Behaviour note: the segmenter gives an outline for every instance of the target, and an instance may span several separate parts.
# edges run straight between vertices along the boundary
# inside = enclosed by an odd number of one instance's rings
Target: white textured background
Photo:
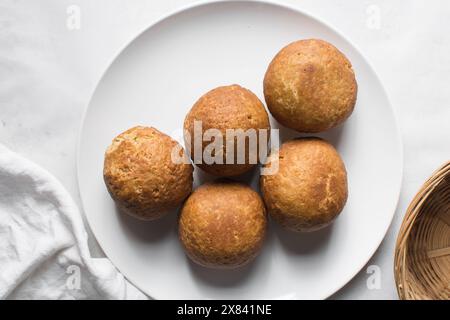
[[[186,0],[0,0],[0,143],[42,165],[59,178],[80,205],[76,175],[76,143],[83,112],[98,80],[110,61],[126,43],[145,27],[161,16],[193,1]],[[371,62],[383,81],[397,114],[404,145],[404,179],[399,204],[393,223],[383,243],[368,265],[378,265],[381,270],[381,289],[369,290],[366,285],[368,275],[365,268],[345,287],[332,297],[338,299],[397,299],[393,274],[393,254],[396,236],[407,205],[426,178],[450,157],[450,2],[446,0],[284,0],[283,2],[305,10],[334,26],[350,39]],[[78,31],[67,28],[67,7],[77,5],[81,10],[81,27]],[[91,250],[95,257],[103,254],[91,235]]]

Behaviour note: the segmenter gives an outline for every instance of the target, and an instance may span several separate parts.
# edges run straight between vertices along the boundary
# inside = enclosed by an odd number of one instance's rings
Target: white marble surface
[[[0,142],[46,168],[62,181],[77,202],[81,205],[77,188],[76,169],[76,145],[83,112],[98,80],[109,62],[127,42],[146,26],[163,15],[194,0],[41,0],[37,1],[15,0],[0,0]],[[381,289],[368,290],[366,267],[345,287],[331,298],[340,299],[397,299],[393,274],[393,254],[396,236],[407,205],[426,178],[450,157],[450,41],[450,2],[443,0],[428,1],[418,0],[403,1],[399,0],[283,0],[317,16],[334,26],[355,43],[372,63],[383,81],[397,114],[404,145],[404,174],[402,190],[395,218],[383,243],[368,265],[378,265],[381,271]],[[67,7],[77,5],[81,11],[81,28],[73,30],[67,27]],[[90,245],[93,255],[100,257],[102,253],[92,236]]]

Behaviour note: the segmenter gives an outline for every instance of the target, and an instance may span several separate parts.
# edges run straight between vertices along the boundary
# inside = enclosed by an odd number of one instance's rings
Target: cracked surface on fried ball
[[[317,138],[302,138],[289,141],[283,144],[279,150],[279,154],[275,151],[270,155],[267,167],[278,164],[279,168],[277,173],[273,175],[263,175],[260,179],[262,195],[268,211],[272,218],[286,228],[295,231],[312,231],[320,229],[331,223],[341,212],[346,202],[348,193],[346,169],[340,156],[333,146],[324,140]]]
[[[202,134],[209,129],[219,129],[223,137],[223,145],[218,154],[214,153],[214,155],[222,159],[222,164],[217,163],[209,164],[202,161],[202,163],[196,163],[201,169],[211,174],[222,177],[239,175],[251,169],[256,163],[258,159],[258,155],[259,137],[258,130],[263,129],[267,130],[267,136],[269,137],[270,124],[268,114],[262,103],[254,93],[238,85],[230,85],[216,88],[206,93],[196,102],[187,115],[184,122],[185,138],[185,144],[188,152],[195,163],[194,154],[194,120],[202,122]],[[249,138],[245,138],[245,152],[242,163],[238,163],[238,139],[226,134],[226,129],[241,129],[246,132],[249,129],[255,129],[257,139],[253,149],[250,150]],[[226,138],[234,142],[234,157],[229,157],[234,160],[232,164],[226,164]],[[205,149],[212,141],[203,141],[202,146],[202,154]],[[250,153],[256,157],[254,162],[250,157]],[[190,136],[190,140],[186,133],[187,131]]]
[[[188,198],[182,210],[179,221],[179,237],[188,256],[195,262],[206,267],[225,268],[234,268],[244,265],[256,257],[262,245],[265,236],[267,222],[265,208],[262,200],[259,195],[248,186],[240,183],[225,181],[203,184]]]
[[[151,127],[137,126],[122,133],[115,138],[105,153],[104,168],[104,181],[111,196],[122,211],[141,219],[150,220],[157,219],[181,204],[186,197],[191,193],[193,181],[193,167],[180,145],[167,135]],[[186,162],[177,164],[172,161],[172,152],[173,148],[178,148],[180,156],[185,158]]]
[[[264,94],[268,108],[273,116],[283,125],[300,132],[318,132],[327,130],[338,125],[347,119],[353,111],[356,102],[357,92],[357,84],[351,63],[338,49],[323,40],[310,39],[293,42],[282,49],[274,58],[270,64],[264,78]]]

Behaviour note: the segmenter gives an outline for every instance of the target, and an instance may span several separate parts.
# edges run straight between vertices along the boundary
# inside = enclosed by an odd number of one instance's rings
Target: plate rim
[[[76,149],[76,173],[78,190],[81,202],[81,210],[96,241],[102,250],[105,256],[124,277],[128,281],[132,284],[140,291],[151,299],[158,299],[155,294],[150,294],[137,283],[122,272],[111,259],[98,239],[98,237],[92,226],[91,220],[86,212],[80,183],[81,177],[80,169],[81,155],[81,146],[86,117],[91,106],[92,100],[100,84],[117,58],[137,39],[143,34],[155,26],[170,18],[186,11],[219,3],[251,3],[275,6],[301,14],[315,21],[336,33],[341,38],[348,43],[350,47],[354,49],[357,54],[361,56],[378,83],[386,99],[393,118],[396,134],[394,141],[397,146],[399,171],[397,186],[397,193],[393,202],[388,224],[382,234],[381,239],[377,239],[377,244],[373,249],[368,251],[367,257],[363,259],[364,263],[356,268],[351,274],[343,283],[332,287],[318,299],[327,299],[339,291],[352,281],[370,260],[379,248],[386,236],[391,226],[398,207],[402,186],[404,167],[404,154],[402,137],[396,109],[393,107],[392,102],[380,77],[369,60],[362,52],[358,46],[341,32],[339,29],[306,10],[302,8],[300,8],[301,4],[295,5],[287,4],[282,1],[272,0],[201,0],[190,4],[179,6],[175,9],[171,10],[164,14],[153,20],[128,40],[124,44],[107,63],[91,93],[89,100],[82,113],[81,120],[78,130]]]

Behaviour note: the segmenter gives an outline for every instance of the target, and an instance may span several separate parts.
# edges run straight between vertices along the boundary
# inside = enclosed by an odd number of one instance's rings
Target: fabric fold
[[[87,233],[83,223],[80,211],[62,184],[50,173],[28,160],[0,145],[0,299],[143,299],[148,298],[127,281],[107,258],[91,258],[87,242]]]

